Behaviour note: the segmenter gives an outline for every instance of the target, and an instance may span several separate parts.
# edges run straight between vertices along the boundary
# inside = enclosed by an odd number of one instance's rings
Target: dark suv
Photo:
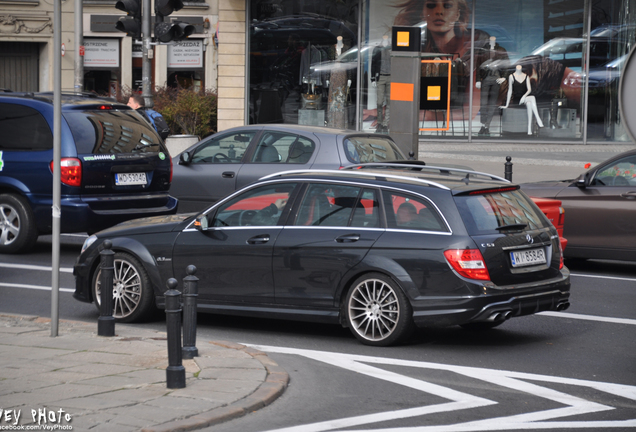
[[[92,233],[130,219],[146,216],[173,214],[177,209],[177,200],[168,194],[172,173],[171,158],[160,137],[141,115],[127,106],[114,101],[79,95],[62,95],[61,143],[61,229],[62,233],[83,232]],[[28,251],[36,242],[38,235],[50,233],[52,229],[53,151],[53,95],[46,93],[1,93],[0,98],[0,253],[14,253]]]
[[[390,345],[404,339],[415,326],[461,326],[471,329],[489,329],[504,323],[507,319],[547,311],[565,310],[569,305],[570,275],[563,263],[558,233],[538,207],[515,185],[474,171],[403,164],[386,166],[378,164],[339,170],[286,172],[271,175],[236,192],[198,214],[149,219],[121,224],[88,238],[74,268],[76,283],[75,299],[98,303],[101,290],[100,253],[108,239],[115,253],[114,318],[126,322],[140,320],[156,307],[164,307],[165,281],[172,277],[182,280],[189,265],[197,266],[198,304],[200,311],[335,323],[348,327],[363,344]]]

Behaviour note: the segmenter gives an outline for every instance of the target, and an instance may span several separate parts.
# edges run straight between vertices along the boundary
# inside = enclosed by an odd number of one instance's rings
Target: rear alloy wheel
[[[114,256],[113,301],[113,316],[117,322],[125,323],[142,321],[150,316],[156,309],[154,303],[154,294],[146,271],[138,260],[127,253],[117,252]],[[96,306],[100,311],[101,299],[101,267],[94,274],[92,287]]]
[[[364,344],[375,346],[387,346],[397,343],[410,335],[413,329],[412,310],[410,303],[399,287],[387,277],[378,273],[371,273],[358,278],[348,292],[346,299],[346,314],[347,322],[354,336]]]
[[[33,214],[27,201],[20,196],[11,194],[0,194],[0,253],[13,253],[26,252],[34,246],[37,240],[38,236]]]

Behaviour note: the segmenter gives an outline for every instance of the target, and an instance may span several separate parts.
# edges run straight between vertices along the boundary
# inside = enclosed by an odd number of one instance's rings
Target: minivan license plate
[[[534,249],[519,251],[510,252],[512,264],[513,267],[528,266],[528,265],[545,264],[546,262],[546,258],[544,249],[540,248],[538,249]]]
[[[146,172],[140,173],[117,173],[115,176],[115,181],[116,185],[146,185],[147,181]]]

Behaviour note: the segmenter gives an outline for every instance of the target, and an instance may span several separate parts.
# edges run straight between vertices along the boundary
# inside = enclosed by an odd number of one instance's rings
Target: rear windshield
[[[350,163],[362,163],[379,162],[399,160],[404,160],[404,158],[393,141],[387,138],[381,137],[351,137],[344,140],[345,153]]]
[[[165,151],[162,141],[154,129],[143,118],[140,114],[133,110],[87,110],[81,111],[65,112],[63,115],[70,127],[76,143],[78,154],[110,154]]]
[[[522,191],[512,191],[479,195],[470,195],[454,196],[467,229],[470,235],[488,234],[498,232],[497,228],[509,225],[522,224],[526,225],[525,229],[535,229],[547,227],[549,223],[540,210]]]

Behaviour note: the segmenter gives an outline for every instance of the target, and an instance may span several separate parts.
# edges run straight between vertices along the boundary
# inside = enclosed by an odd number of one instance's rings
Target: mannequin
[[[327,125],[328,127],[344,129],[347,128],[348,123],[347,108],[347,99],[351,84],[351,80],[347,78],[347,72],[344,66],[338,61],[336,61],[327,85],[329,85],[328,104],[328,116]],[[336,57],[340,56],[344,45],[342,36],[338,36],[336,46],[335,44]]]
[[[389,46],[389,40],[387,35],[383,35],[381,44],[373,49],[371,69],[371,76],[372,86],[377,89],[376,95],[377,103],[377,125],[376,132],[388,132],[389,116],[390,85],[391,61],[391,50]]]
[[[484,60],[481,64],[478,71],[478,78],[480,80],[476,82],[476,88],[481,89],[480,106],[481,119],[482,127],[477,135],[490,135],[489,128],[497,105],[497,101],[501,84],[505,82],[504,74],[508,64],[508,56],[506,50],[496,43],[496,37],[491,36],[486,47],[483,54]]]
[[[514,73],[509,76],[509,84],[506,105],[499,108],[506,109],[509,105],[512,102],[519,105],[524,104],[526,105],[528,121],[528,135],[532,135],[532,119],[533,113],[536,118],[538,126],[542,128],[544,127],[537,110],[536,98],[530,94],[531,92],[531,85],[527,74],[522,69],[522,65],[517,65]]]

